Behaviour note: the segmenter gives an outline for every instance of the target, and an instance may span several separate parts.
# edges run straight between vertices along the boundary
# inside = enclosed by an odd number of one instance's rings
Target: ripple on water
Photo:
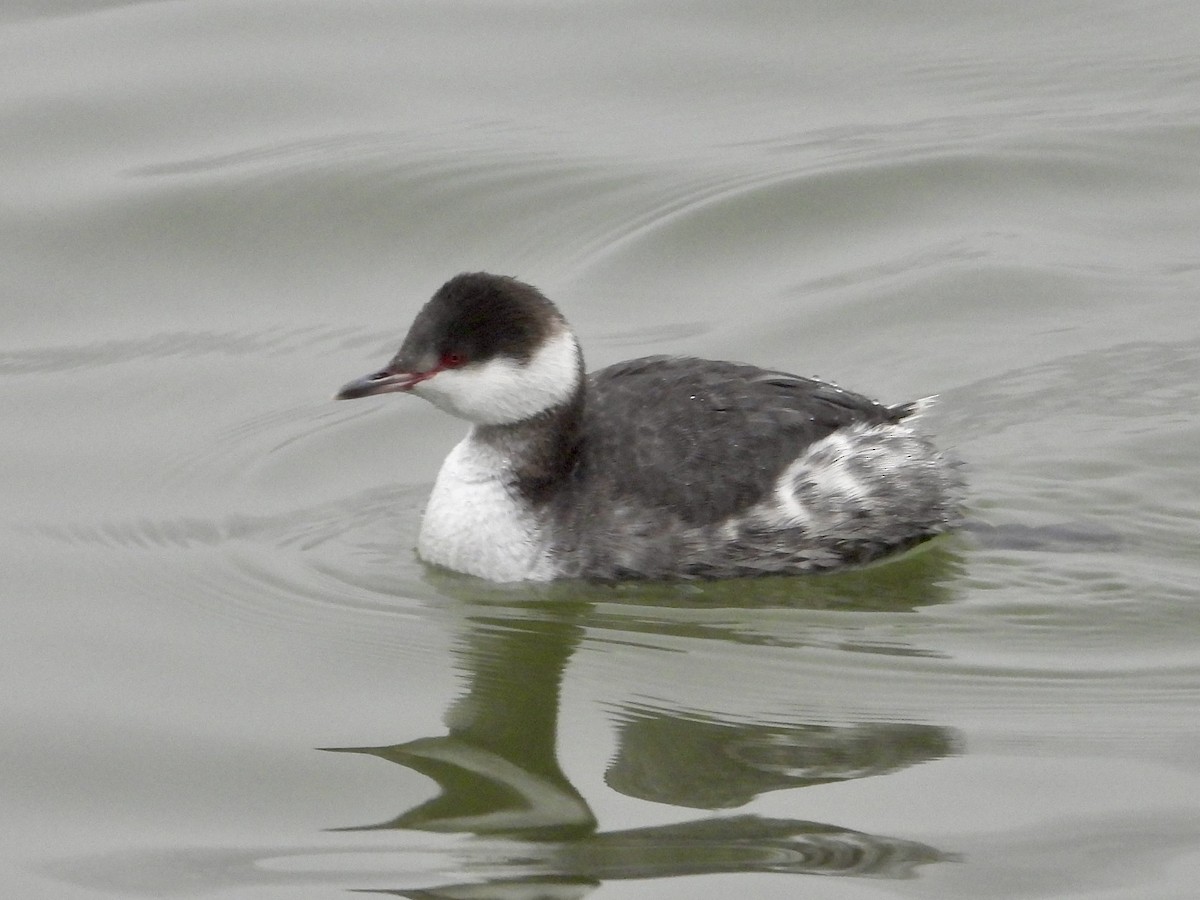
[[[355,421],[369,415],[371,408],[329,404],[286,409],[245,420],[192,442],[177,459],[148,476],[145,488],[156,507],[183,510],[176,516],[135,515],[99,521],[70,521],[28,526],[26,531],[80,548],[98,550],[97,563],[134,582],[139,593],[201,607],[220,618],[321,633],[332,622],[340,633],[357,634],[365,646],[392,640],[385,652],[395,652],[393,632],[379,627],[380,617],[411,619],[420,603],[435,596],[411,550],[426,486],[362,485],[349,478],[344,490],[329,488],[322,499],[317,488],[321,465],[339,465],[329,450],[330,441],[343,444]],[[184,339],[113,343],[77,362],[73,354],[29,354],[21,359],[22,367],[127,364],[133,359],[199,352],[261,352],[266,344],[306,353],[296,342],[338,343],[358,337],[345,329],[297,329],[255,341],[196,343]],[[296,482],[313,485],[313,491],[296,490]]]
[[[515,139],[498,123],[482,123],[468,134],[477,144],[464,143],[464,133],[361,132],[277,141],[221,153],[138,166],[125,173],[161,207],[164,220],[172,218],[174,209],[220,202],[225,219],[233,212],[251,222],[291,222],[285,238],[291,246],[303,241],[313,253],[331,256],[331,268],[344,273],[346,281],[396,255],[396,240],[403,240],[406,258],[428,264],[439,276],[471,259],[471,266],[538,268],[544,275],[570,270],[627,219],[671,189],[660,186],[661,171],[642,163],[618,164],[585,151],[571,152],[528,144],[528,134]],[[259,252],[271,232],[257,234]],[[479,226],[486,222],[505,222],[504,229]],[[419,222],[420,228],[403,228],[404,222]]]
[[[81,344],[22,349],[0,353],[0,373],[18,375],[72,372],[76,370],[143,362],[179,360],[203,357],[244,357],[281,356],[333,346],[350,346],[355,337],[361,338],[361,331],[349,327],[312,325],[296,327],[278,327],[252,331],[186,331],[166,332],[131,338],[118,338]]]
[[[926,246],[932,233],[978,233],[980,221],[1021,223],[1024,232],[1032,200],[1049,192],[1081,210],[1102,192],[1108,203],[1117,189],[1142,202],[1150,195],[1172,196],[1178,177],[1195,178],[1182,159],[1162,160],[1163,165],[1145,166],[1130,157],[1128,134],[1115,132],[1108,141],[1093,133],[1053,144],[1031,145],[1012,138],[981,137],[979,133],[955,134],[953,121],[933,120],[910,126],[910,134],[889,134],[886,141],[863,141],[861,133],[841,138],[808,135],[803,142],[771,147],[773,153],[749,171],[735,172],[686,165],[671,194],[614,229],[596,250],[597,256],[619,256],[621,268],[641,272],[710,260],[741,273],[745,266],[728,266],[728,260],[760,260],[762,265],[781,265],[798,251],[818,262],[850,232],[856,236],[852,251],[860,257],[870,251],[871,235],[885,237],[891,247],[904,234]]]
[[[989,591],[975,602],[999,602],[1020,593],[1075,617],[1081,628],[1115,614],[1110,624],[1130,651],[1141,643],[1171,646],[1181,641],[1178,616],[1199,609],[1194,602],[1194,511],[1200,500],[1200,489],[1188,473],[1191,448],[1200,435],[1188,411],[1200,405],[1200,344],[1188,341],[1127,343],[1025,367],[948,392],[941,411],[944,431],[971,460],[971,478],[983,520],[1006,525],[1040,525],[1067,538],[1057,545],[1022,548],[985,547],[971,562],[971,582]]]
[[[891,244],[908,230],[927,247],[933,222],[945,234],[977,233],[980,211],[1025,225],[1031,199],[1052,191],[1076,206],[1099,193],[1169,191],[1182,161],[1163,160],[1161,166],[1137,166],[1125,146],[1095,138],[1031,147],[1013,136],[973,133],[954,119],[931,119],[873,135],[835,130],[767,144],[743,143],[737,156],[723,152],[657,158],[643,147],[637,156],[601,155],[556,136],[543,141],[503,123],[482,123],[474,131],[452,133],[356,132],[282,140],[202,156],[141,164],[125,172],[161,209],[163,235],[179,239],[176,208],[186,206],[197,221],[235,221],[240,228],[282,219],[294,223],[285,240],[305,243],[313,253],[337,254],[341,267],[368,254],[374,265],[393,254],[398,222],[419,221],[422,227],[402,234],[410,257],[431,261],[470,258],[562,275],[617,262],[622,271],[642,273],[698,268],[710,276],[744,272],[746,262],[779,270],[801,251],[814,260],[809,268],[817,279],[832,277],[819,264],[833,252],[869,253],[873,234]],[[258,228],[253,250],[260,255],[270,234]],[[504,221],[504,231],[478,229],[480,221]],[[211,215],[199,215],[196,207],[220,202]],[[852,249],[842,239],[849,230],[858,237]],[[226,257],[247,248],[224,247]],[[931,227],[907,229],[915,221]]]

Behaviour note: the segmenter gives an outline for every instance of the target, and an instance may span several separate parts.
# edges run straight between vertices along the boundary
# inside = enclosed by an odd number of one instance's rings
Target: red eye
[[[441,360],[442,367],[447,368],[453,368],[458,367],[464,364],[466,360],[463,354],[456,352],[447,352],[442,355]]]

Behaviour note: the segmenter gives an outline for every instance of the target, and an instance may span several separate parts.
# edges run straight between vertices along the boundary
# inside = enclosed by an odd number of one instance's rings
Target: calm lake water
[[[1193,2],[490,2],[9,0],[0,10],[0,350],[2,630],[0,884],[11,898],[318,898],[364,891],[411,898],[1195,898],[1200,870],[1200,12]],[[463,424],[405,396],[335,405],[332,392],[388,357],[420,304],[450,275],[473,268],[517,275],[542,287],[574,322],[592,367],[657,351],[729,358],[825,377],[893,403],[939,393],[929,426],[967,465],[975,529],[866,571],[835,576],[702,585],[499,587],[423,568],[412,553],[426,492]]]

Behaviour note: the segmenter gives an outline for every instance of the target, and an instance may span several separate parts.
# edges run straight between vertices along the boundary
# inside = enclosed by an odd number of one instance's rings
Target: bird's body
[[[909,424],[919,404],[887,406],[821,381],[729,362],[658,356],[621,362],[585,377],[576,339],[557,310],[531,286],[481,272],[452,278],[422,311],[389,369],[346,386],[343,397],[407,389],[472,422],[471,430],[443,463],[423,519],[417,552],[428,562],[493,580],[718,578],[817,571],[870,561],[943,532],[957,521],[962,492],[958,476],[939,451]]]

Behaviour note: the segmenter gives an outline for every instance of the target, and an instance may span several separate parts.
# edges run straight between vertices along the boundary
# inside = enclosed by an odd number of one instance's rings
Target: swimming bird
[[[382,369],[345,385],[336,397],[350,399],[391,392],[412,393],[471,424],[467,435],[447,456],[436,479],[420,528],[417,554],[428,563],[498,582],[576,578],[604,581],[720,578],[813,572],[869,562],[942,533],[957,524],[963,491],[957,469],[912,423],[925,401],[889,406],[826,382],[745,364],[684,357],[652,356],[621,362],[587,375],[578,341],[559,309],[536,288],[514,278],[479,272],[452,277],[420,310],[394,358]]]

